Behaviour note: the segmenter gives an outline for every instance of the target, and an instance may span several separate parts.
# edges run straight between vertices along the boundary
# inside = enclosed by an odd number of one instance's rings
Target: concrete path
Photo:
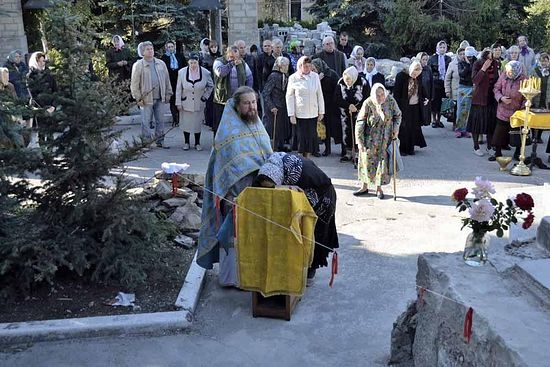
[[[460,231],[460,218],[448,196],[458,187],[473,187],[473,178],[481,175],[493,181],[501,198],[506,198],[510,192],[528,191],[535,195],[537,217],[550,213],[549,189],[550,171],[536,170],[530,177],[516,177],[498,171],[497,163],[473,155],[471,140],[455,138],[450,129],[434,129],[425,126],[424,133],[429,146],[412,157],[404,157],[405,170],[398,181],[398,200],[393,202],[391,186],[385,188],[387,200],[381,201],[374,197],[355,198],[351,194],[357,187],[353,165],[340,163],[337,156],[315,159],[319,166],[332,178],[338,192],[337,222],[340,238],[340,271],[332,289],[328,287],[329,271],[325,268],[318,272],[314,286],[308,289],[290,322],[252,317],[250,293],[224,289],[218,286],[215,272],[210,272],[193,325],[185,334],[118,338],[93,339],[46,343],[12,348],[0,353],[0,366],[301,366],[306,365],[329,366],[385,366],[388,358],[392,323],[415,295],[416,258],[419,253],[435,251],[448,252],[462,251],[468,231]],[[170,150],[152,150],[141,159],[128,165],[129,175],[145,180],[165,161],[191,163],[190,172],[204,172],[210,148],[211,132],[204,131],[203,152],[181,151],[182,137],[178,127],[168,135],[166,142]],[[125,136],[138,133],[138,126],[131,125]]]

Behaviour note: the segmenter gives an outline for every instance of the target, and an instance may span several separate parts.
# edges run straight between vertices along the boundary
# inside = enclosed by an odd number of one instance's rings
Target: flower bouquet
[[[461,229],[467,226],[472,228],[472,232],[468,235],[463,257],[465,261],[468,265],[477,266],[483,265],[487,260],[487,233],[495,230],[498,237],[502,237],[511,224],[517,224],[519,219],[523,220],[522,228],[526,229],[531,226],[535,218],[532,212],[534,205],[533,199],[529,194],[521,193],[507,199],[504,203],[498,201],[491,196],[496,192],[492,183],[477,176],[474,182],[476,186],[471,190],[475,198],[471,201],[466,198],[469,192],[466,188],[457,189],[451,196],[460,212],[469,210],[469,217],[462,219],[463,225]]]

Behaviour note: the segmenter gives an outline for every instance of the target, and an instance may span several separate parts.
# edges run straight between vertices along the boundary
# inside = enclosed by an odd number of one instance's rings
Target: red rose
[[[535,216],[534,217],[533,213],[529,213],[527,217],[524,220],[522,227],[524,229],[528,229],[533,223]]]
[[[516,206],[523,210],[528,211],[530,211],[534,206],[534,202],[532,198],[529,194],[523,193],[521,193],[516,196],[515,202]]]
[[[451,198],[455,201],[459,202],[464,201],[465,198],[468,193],[468,190],[465,188],[460,188],[462,189],[458,189],[452,194]]]

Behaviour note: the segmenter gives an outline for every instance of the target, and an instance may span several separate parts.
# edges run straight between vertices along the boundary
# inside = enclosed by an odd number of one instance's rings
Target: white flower
[[[469,210],[470,218],[475,221],[480,222],[488,222],[491,218],[494,213],[495,209],[488,199],[483,198],[477,201],[472,204]]]
[[[475,186],[472,190],[473,195],[474,194],[477,199],[490,198],[491,198],[491,194],[493,194],[496,192],[494,187],[492,183],[488,180],[484,180],[482,177],[479,176],[474,180]]]

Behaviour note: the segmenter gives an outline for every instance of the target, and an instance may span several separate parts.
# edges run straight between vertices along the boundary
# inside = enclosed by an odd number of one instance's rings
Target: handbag
[[[442,116],[443,116],[448,119],[453,117],[455,113],[456,109],[456,102],[450,98],[443,98],[442,100],[441,109],[440,111]]]
[[[319,139],[324,140],[326,139],[326,127],[323,121],[317,121],[317,125],[316,128]]]

